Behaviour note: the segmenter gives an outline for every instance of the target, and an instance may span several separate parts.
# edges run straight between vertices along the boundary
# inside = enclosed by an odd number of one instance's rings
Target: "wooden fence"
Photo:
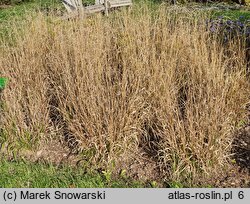
[[[66,9],[69,13],[78,13],[82,12],[86,14],[96,13],[99,12],[104,12],[107,16],[111,9],[113,9],[121,7],[131,6],[132,4],[132,0],[95,0],[95,5],[91,5],[89,6],[83,7],[82,2],[82,0],[61,0],[64,5]]]

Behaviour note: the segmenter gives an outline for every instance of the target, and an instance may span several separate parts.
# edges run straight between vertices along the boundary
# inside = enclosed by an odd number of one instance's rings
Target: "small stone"
[[[43,150],[41,150],[37,152],[36,155],[39,159],[42,155],[43,151]]]

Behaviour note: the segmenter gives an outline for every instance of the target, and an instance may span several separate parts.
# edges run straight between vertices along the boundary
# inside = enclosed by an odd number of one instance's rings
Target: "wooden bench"
[[[106,2],[109,9],[114,8],[129,6],[133,5],[132,4],[132,0],[107,0]],[[100,0],[100,3],[98,4],[102,4],[105,5],[105,0]]]
[[[132,0],[95,0],[95,5],[91,5],[89,6],[83,7],[82,2],[82,0],[61,0],[64,5],[66,9],[69,13],[77,13],[82,12],[88,14],[100,12],[104,12],[107,16],[110,10],[111,9],[115,9],[115,8],[131,6],[132,4]]]

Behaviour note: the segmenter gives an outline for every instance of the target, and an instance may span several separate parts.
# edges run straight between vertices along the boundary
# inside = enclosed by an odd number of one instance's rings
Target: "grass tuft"
[[[4,107],[2,125],[7,143],[20,148],[29,142],[30,147],[36,148],[40,141],[48,140],[53,134],[66,141],[71,149],[87,154],[89,163],[107,170],[111,165],[113,169],[119,168],[119,163],[144,157],[152,159],[160,169],[161,176],[176,183],[191,186],[203,179],[219,173],[227,167],[234,127],[247,116],[244,109],[249,99],[250,84],[246,76],[246,65],[245,52],[237,38],[225,46],[206,30],[205,21],[209,17],[205,14],[178,7],[155,6],[153,10],[146,5],[135,5],[132,9],[115,12],[108,18],[98,15],[81,20],[77,19],[66,21],[59,20],[51,16],[45,16],[39,13],[31,18],[27,17],[25,24],[22,28],[12,25],[12,32],[8,39],[1,39],[0,75],[8,77],[11,81],[3,94]],[[17,145],[20,140],[23,145]]]

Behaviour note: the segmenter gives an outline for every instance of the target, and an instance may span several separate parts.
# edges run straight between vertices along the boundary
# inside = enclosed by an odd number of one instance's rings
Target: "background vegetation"
[[[0,4],[15,4],[25,2],[29,2],[33,0],[0,0]]]

